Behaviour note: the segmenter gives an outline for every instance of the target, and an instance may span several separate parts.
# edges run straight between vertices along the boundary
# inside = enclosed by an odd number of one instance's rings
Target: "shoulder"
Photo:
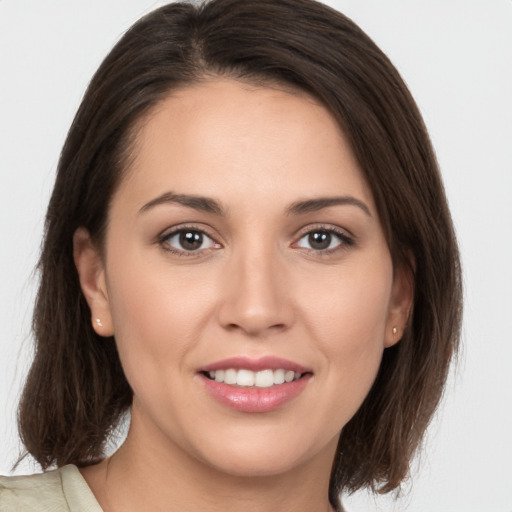
[[[76,467],[72,465],[68,465],[57,470],[35,475],[25,476],[0,477],[0,512],[102,512],[93,495]]]
[[[25,512],[39,511],[61,511],[66,512],[69,510],[67,506],[62,487],[61,471],[57,470],[41,474],[25,476],[0,477],[0,512],[8,512],[22,510]]]

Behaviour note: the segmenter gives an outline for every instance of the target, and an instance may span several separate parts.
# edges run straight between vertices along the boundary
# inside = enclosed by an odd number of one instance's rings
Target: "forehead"
[[[337,194],[353,194],[373,206],[372,197],[357,161],[336,120],[327,109],[306,93],[275,87],[260,87],[228,79],[216,79],[175,91],[155,107],[140,125],[136,139],[132,164],[118,191],[141,203],[167,190],[176,192],[218,197],[222,201],[234,201],[243,197],[247,200],[252,197],[296,200],[302,196],[323,196]]]

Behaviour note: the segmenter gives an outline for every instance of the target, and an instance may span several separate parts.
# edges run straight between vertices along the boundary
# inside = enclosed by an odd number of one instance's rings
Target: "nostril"
[[[240,325],[232,323],[224,327],[229,332],[234,332],[238,331],[246,336],[251,337],[266,337],[270,335],[277,334],[287,329],[286,324],[282,323],[267,326],[245,325]]]
[[[285,296],[281,296],[275,288],[268,286],[262,288],[262,284],[258,282],[258,285],[241,287],[234,284],[220,303],[217,313],[219,322],[224,329],[231,332],[239,330],[250,336],[260,335],[266,332],[278,332],[287,329],[293,321],[294,316],[292,306]]]

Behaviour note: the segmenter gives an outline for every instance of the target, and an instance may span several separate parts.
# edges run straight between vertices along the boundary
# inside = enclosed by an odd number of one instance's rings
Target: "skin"
[[[126,442],[111,458],[81,471],[105,511],[238,511],[292,511],[331,510],[327,496],[330,471],[340,431],[361,405],[376,376],[384,348],[399,341],[411,302],[412,288],[402,272],[394,268],[372,196],[345,137],[329,112],[306,94],[275,88],[253,86],[227,79],[214,79],[173,92],[143,122],[134,151],[135,161],[112,199],[103,260],[83,228],[75,234],[75,259],[85,297],[91,308],[93,325],[101,336],[115,335],[123,367],[134,392],[131,427]],[[270,413],[235,412],[206,393],[198,368],[235,355],[256,358],[272,355],[291,360],[311,370],[312,376],[301,394]],[[212,198],[224,213],[204,211],[171,201],[153,201],[168,192]],[[301,201],[348,196],[361,204],[337,204],[311,211],[289,213],[291,205]],[[179,228],[206,233],[200,250],[187,252],[169,233]],[[310,234],[332,232],[329,250],[312,248]]]

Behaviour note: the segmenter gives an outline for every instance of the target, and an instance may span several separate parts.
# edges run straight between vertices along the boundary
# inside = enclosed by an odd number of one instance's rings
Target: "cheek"
[[[150,381],[161,379],[159,386],[170,387],[170,381],[191,370],[187,355],[194,351],[201,342],[205,328],[214,314],[219,294],[218,272],[213,272],[211,268],[198,266],[191,270],[189,266],[170,265],[159,254],[156,258],[149,251],[126,248],[119,250],[113,245],[111,260],[117,262],[110,268],[107,281],[110,307],[113,320],[116,342],[125,373],[134,390],[149,386]]]
[[[302,299],[302,308],[305,312],[304,316],[309,319],[309,328],[318,331],[319,338],[338,346],[337,339],[352,341],[358,347],[362,348],[369,343],[378,343],[382,345],[388,316],[391,297],[393,269],[390,259],[384,254],[382,258],[376,258],[362,264],[352,265],[316,276],[315,280],[310,280],[306,289],[298,294]]]
[[[382,357],[392,289],[392,263],[385,253],[382,258],[377,258],[372,264],[350,267],[309,285],[309,293],[303,293],[303,316],[311,336],[315,339],[324,359],[324,364],[331,370],[325,374],[333,387],[343,391],[343,395],[351,399],[346,401],[350,415],[355,412],[373,384]]]
[[[179,365],[186,350],[197,341],[201,323],[199,313],[205,306],[200,304],[204,299],[193,284],[179,279],[177,275],[171,275],[160,267],[153,267],[147,259],[133,257],[129,259],[116,258],[119,263],[110,271],[108,278],[109,299],[116,340],[122,363],[128,378],[130,373],[144,374],[156,376],[155,370],[171,361]]]

